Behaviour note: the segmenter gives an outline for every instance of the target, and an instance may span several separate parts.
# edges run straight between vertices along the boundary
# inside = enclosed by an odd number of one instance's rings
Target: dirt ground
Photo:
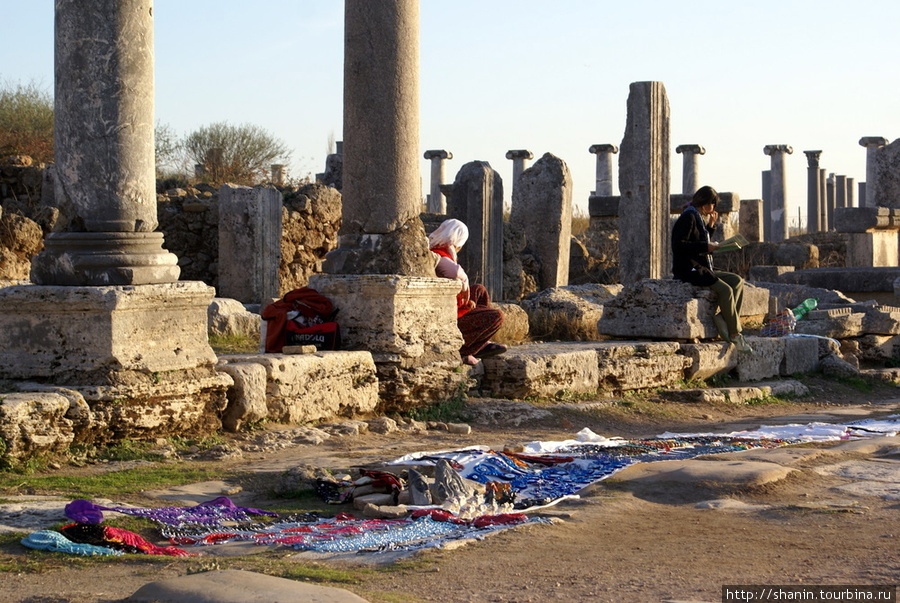
[[[613,479],[588,487],[579,500],[559,504],[544,513],[561,521],[518,527],[453,550],[424,550],[393,564],[374,566],[366,556],[340,563],[302,560],[286,552],[279,556],[280,569],[285,559],[323,574],[307,573],[306,578],[347,589],[372,602],[457,601],[541,602],[546,601],[720,601],[722,584],[847,584],[896,585],[900,580],[900,502],[876,496],[851,495],[834,489],[847,479],[815,473],[813,459],[788,478],[766,486],[739,488],[713,483],[687,485],[661,482],[644,483]],[[665,432],[728,431],[776,423],[839,422],[900,412],[900,389],[886,384],[865,393],[835,380],[805,379],[813,394],[798,401],[751,405],[681,403],[645,397],[564,404],[541,403],[550,416],[520,422],[513,412],[493,424],[477,423],[466,437],[433,430],[416,436],[401,432],[331,439],[318,446],[300,446],[273,453],[254,453],[232,463],[246,475],[244,497],[257,485],[257,496],[239,502],[259,507],[272,499],[265,485],[283,470],[300,464],[341,467],[386,461],[411,451],[451,449],[478,443],[498,447],[517,442],[566,439],[585,426],[605,436],[650,437]],[[123,599],[148,582],[208,569],[231,568],[267,571],[256,556],[148,559],[135,556],[113,561],[68,561],[11,544],[0,550],[0,602],[109,603]],[[735,504],[725,509],[700,508],[698,502],[726,499]],[[27,568],[6,569],[11,557],[27,556]],[[472,407],[496,405],[497,401],[472,401]],[[846,458],[860,457],[849,450]]]

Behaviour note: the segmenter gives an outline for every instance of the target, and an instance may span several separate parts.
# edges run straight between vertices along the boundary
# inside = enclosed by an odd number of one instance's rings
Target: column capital
[[[810,168],[818,168],[819,164],[819,160],[822,152],[821,150],[808,150],[802,152],[807,156],[808,166]]]
[[[592,154],[608,153],[617,154],[619,150],[617,145],[613,144],[594,144],[589,147],[589,152]]]
[[[506,154],[506,158],[511,160],[516,159],[525,159],[529,160],[533,159],[533,153],[528,150],[509,150]]]
[[[705,149],[703,146],[696,144],[684,144],[676,147],[676,153],[692,153],[701,155],[705,155]]]
[[[793,154],[793,148],[789,145],[779,144],[777,145],[766,145],[763,150],[765,154],[770,156],[779,153]]]
[[[424,154],[424,159],[452,159],[453,157],[452,153],[448,151],[444,150],[427,150]]]
[[[884,137],[872,136],[862,137],[859,141],[859,145],[867,148],[874,147],[881,147],[887,144],[888,140]]]

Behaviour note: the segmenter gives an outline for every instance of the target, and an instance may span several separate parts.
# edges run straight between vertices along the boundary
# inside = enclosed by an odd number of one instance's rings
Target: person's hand
[[[713,228],[716,224],[718,219],[719,214],[714,210],[712,210],[708,215],[708,226]]]
[[[473,300],[469,299],[469,300],[465,301],[463,305],[463,307],[469,310],[473,310],[476,306],[475,302]]]
[[[721,244],[709,242],[711,243],[708,243],[708,252],[713,252],[719,249],[720,245]]]

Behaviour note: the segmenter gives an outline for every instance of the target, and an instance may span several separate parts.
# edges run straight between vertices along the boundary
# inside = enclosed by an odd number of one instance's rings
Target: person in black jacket
[[[734,344],[741,352],[753,352],[742,333],[740,314],[743,301],[743,280],[739,275],[714,270],[711,254],[720,246],[710,240],[716,229],[718,218],[716,207],[718,200],[718,193],[711,186],[703,186],[694,195],[691,202],[675,223],[672,233],[673,275],[676,279],[698,286],[708,287],[716,293],[720,312],[714,316],[714,321],[721,337],[726,341]]]

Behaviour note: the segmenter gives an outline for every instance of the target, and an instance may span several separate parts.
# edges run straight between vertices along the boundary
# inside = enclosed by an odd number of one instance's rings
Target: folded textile
[[[123,551],[117,550],[109,547],[73,542],[58,532],[47,530],[41,530],[28,535],[20,541],[22,545],[32,549],[86,556],[113,556],[122,555]]]

